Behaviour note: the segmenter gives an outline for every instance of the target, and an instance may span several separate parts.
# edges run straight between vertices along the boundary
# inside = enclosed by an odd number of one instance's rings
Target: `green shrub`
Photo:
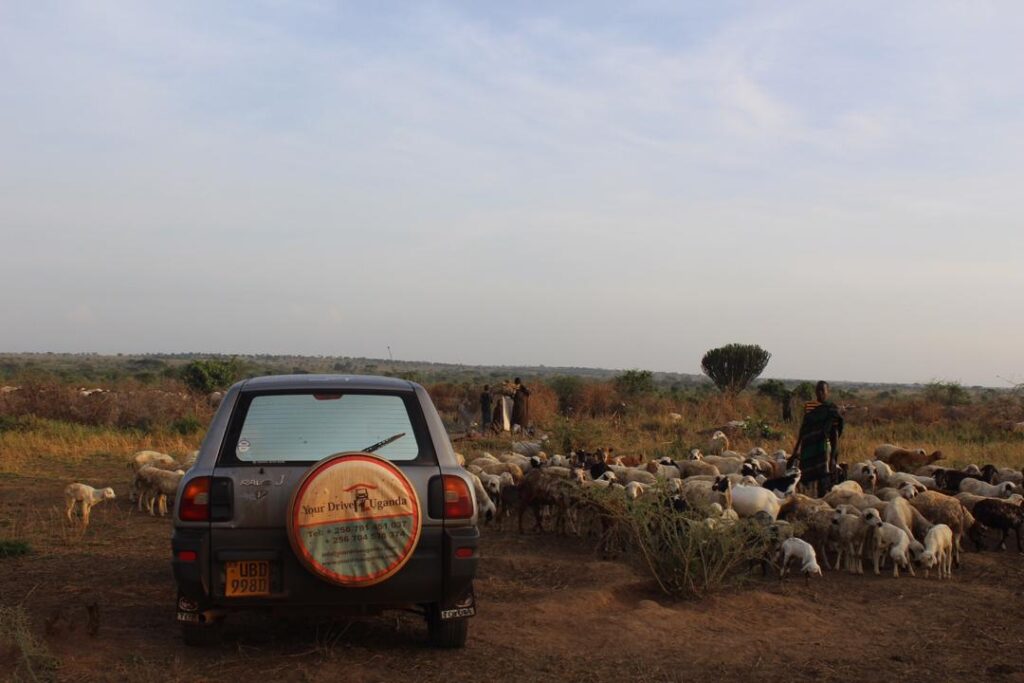
[[[563,415],[570,415],[576,413],[581,403],[583,392],[583,381],[580,377],[566,375],[564,376],[557,376],[547,381],[548,386],[555,392],[558,402],[558,410]]]
[[[702,359],[701,366],[703,371],[721,392],[731,394],[739,393],[763,372],[769,362],[771,354],[759,346],[733,343],[725,346],[709,350]]]
[[[175,420],[171,423],[171,430],[183,436],[188,436],[197,432],[203,428],[203,423],[194,415],[189,414],[179,419]]]
[[[0,558],[10,558],[17,557],[28,554],[31,550],[30,546],[26,541],[10,540],[0,540]]]
[[[632,369],[626,371],[614,378],[613,382],[616,389],[620,394],[631,396],[652,393],[656,390],[652,372],[647,370]]]
[[[181,379],[190,389],[198,393],[207,394],[211,392],[224,389],[237,380],[242,372],[237,359],[232,358],[228,361],[216,359],[194,360],[181,369]]]

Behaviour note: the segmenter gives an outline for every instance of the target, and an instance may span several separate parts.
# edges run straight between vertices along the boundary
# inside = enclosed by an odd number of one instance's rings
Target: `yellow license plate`
[[[226,574],[225,593],[226,597],[266,596],[270,594],[270,561],[228,561],[226,565]]]

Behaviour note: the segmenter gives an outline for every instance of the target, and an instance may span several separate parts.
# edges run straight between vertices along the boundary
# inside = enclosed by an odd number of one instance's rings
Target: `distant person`
[[[829,400],[829,384],[820,380],[815,387],[816,400],[807,402],[804,407],[804,414],[790,464],[799,463],[801,471],[801,482],[811,495],[822,496],[830,489],[836,472],[839,453],[839,440],[843,433],[844,420],[837,406]]]
[[[792,399],[793,395],[792,391],[786,390],[782,394],[781,398],[782,408],[782,418],[785,423],[789,423],[793,420],[792,409]]]
[[[513,432],[517,424],[522,431],[527,431],[529,427],[529,400],[530,392],[526,386],[522,384],[521,379],[517,377],[514,381],[514,387],[512,417]]]
[[[489,429],[492,421],[492,396],[489,385],[484,385],[483,390],[480,396],[481,424],[481,431]]]

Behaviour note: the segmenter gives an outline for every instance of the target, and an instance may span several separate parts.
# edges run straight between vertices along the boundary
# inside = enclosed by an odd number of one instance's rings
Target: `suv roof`
[[[333,389],[384,390],[412,392],[415,385],[410,381],[398,378],[366,375],[294,374],[296,375],[271,375],[252,378],[244,381],[240,389],[244,391],[253,390],[300,390],[315,387],[325,387]]]

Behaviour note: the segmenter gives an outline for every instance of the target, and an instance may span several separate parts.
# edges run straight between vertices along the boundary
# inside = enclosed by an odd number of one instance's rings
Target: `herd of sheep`
[[[887,443],[877,448],[873,459],[840,466],[840,481],[819,499],[801,492],[799,469],[788,469],[789,456],[781,450],[771,455],[757,447],[744,455],[729,449],[728,437],[716,431],[705,454],[694,448],[684,460],[645,461],[631,456],[615,456],[611,449],[547,456],[541,442],[516,442],[510,452],[494,455],[483,453],[458,458],[473,480],[481,520],[501,522],[514,513],[521,533],[525,512],[532,511],[537,531],[543,531],[544,518],[553,517],[559,530],[581,533],[587,513],[594,513],[594,492],[628,504],[643,497],[658,496],[675,510],[701,513],[710,527],[753,517],[771,529],[783,573],[794,558],[805,575],[821,574],[821,567],[863,574],[865,560],[877,575],[887,563],[896,577],[902,569],[913,575],[915,565],[946,579],[959,564],[965,536],[981,549],[986,529],[1002,533],[998,546],[1005,549],[1008,533],[1015,532],[1019,552],[1024,552],[1021,536],[1024,519],[1023,472],[1015,469],[970,465],[958,470],[937,465],[943,454],[904,449]],[[129,498],[151,514],[166,515],[187,469],[195,462],[196,450],[181,462],[166,454],[148,450],[135,453],[126,464],[133,478]],[[91,507],[116,497],[112,488],[98,489],[75,482],[64,489],[68,519],[80,505],[83,525],[88,525]],[[603,534],[607,536],[609,517],[598,514]]]
[[[515,513],[522,533],[524,513],[532,511],[539,532],[546,517],[554,518],[558,529],[580,533],[594,515],[607,536],[609,516],[596,511],[589,490],[610,492],[626,504],[653,495],[676,510],[704,514],[707,525],[728,524],[753,517],[771,529],[783,576],[791,560],[797,560],[804,575],[821,575],[821,566],[862,574],[865,560],[877,575],[890,562],[893,576],[923,568],[927,577],[934,568],[939,578],[948,578],[959,564],[965,535],[980,549],[987,529],[1002,533],[999,545],[1003,550],[1010,530],[1016,533],[1019,552],[1024,552],[1020,535],[1024,522],[1023,471],[989,465],[947,469],[937,464],[943,454],[901,448],[887,443],[877,448],[873,459],[840,466],[839,482],[820,499],[801,492],[799,470],[786,468],[790,458],[783,450],[770,455],[758,447],[744,455],[729,449],[728,438],[719,431],[712,438],[706,454],[695,448],[685,460],[642,461],[632,457],[616,457],[605,451],[546,456],[541,442],[516,442],[512,452],[458,457],[473,477],[482,516],[498,522]]]
[[[181,464],[170,455],[150,450],[135,452],[126,465],[132,476],[132,482],[129,494],[129,500],[138,503],[138,510],[142,511],[144,506],[151,516],[158,513],[162,516],[168,513],[168,498],[173,501],[186,470],[193,465],[198,455],[198,451],[192,451]],[[72,521],[76,505],[80,505],[83,527],[88,527],[91,508],[98,503],[116,498],[114,490],[109,487],[97,489],[82,483],[71,483],[65,489],[66,516]]]

